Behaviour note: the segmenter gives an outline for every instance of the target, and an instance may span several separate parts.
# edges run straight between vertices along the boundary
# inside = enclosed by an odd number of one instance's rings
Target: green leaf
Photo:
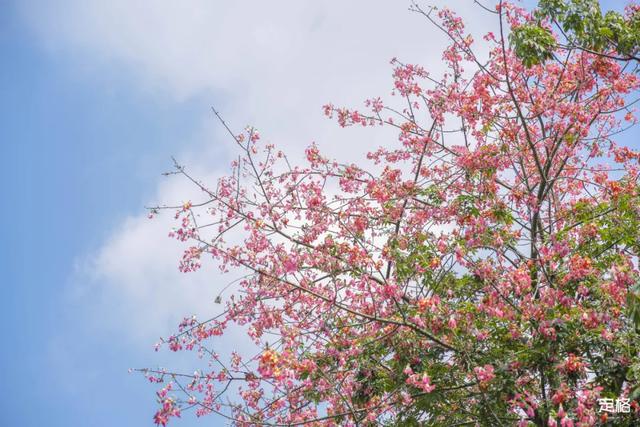
[[[530,23],[515,27],[510,35],[510,41],[517,56],[522,59],[525,66],[530,67],[544,62],[553,57],[552,51],[555,46],[555,40],[549,30],[537,24]]]

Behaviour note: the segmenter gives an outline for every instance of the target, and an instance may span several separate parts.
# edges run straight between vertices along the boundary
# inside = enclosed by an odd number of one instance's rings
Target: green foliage
[[[429,266],[435,255],[425,236],[417,236],[416,240],[409,243],[405,250],[401,250],[397,240],[390,241],[390,247],[394,260],[396,272],[399,281],[406,281],[416,275],[416,267],[418,266],[428,270],[424,275],[425,280],[430,277]]]
[[[527,67],[542,63],[553,56],[553,51],[557,46],[550,30],[542,25],[543,22],[551,22],[558,25],[567,39],[566,43],[567,47],[582,49],[601,54],[610,54],[615,55],[625,60],[639,60],[636,56],[640,47],[640,14],[636,13],[629,16],[610,10],[603,14],[598,0],[540,0],[537,9],[534,14],[535,20],[514,29],[510,37],[514,50]]]
[[[459,210],[465,214],[476,217],[480,215],[480,211],[476,205],[476,197],[469,195],[464,194],[457,197],[456,202]]]
[[[552,51],[556,41],[548,30],[536,24],[526,24],[515,28],[510,35],[510,40],[513,46],[515,52],[523,61],[525,66],[529,67],[543,62],[552,57]]]
[[[628,316],[631,321],[635,327],[636,331],[640,333],[640,282],[638,282],[630,289],[627,295],[627,302]]]

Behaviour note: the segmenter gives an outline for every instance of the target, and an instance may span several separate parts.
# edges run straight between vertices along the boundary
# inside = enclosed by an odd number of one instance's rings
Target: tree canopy
[[[189,408],[201,416],[214,412],[240,426],[375,426],[547,426],[638,425],[640,373],[640,284],[638,267],[640,211],[639,152],[616,142],[618,135],[637,121],[631,108],[640,85],[635,58],[636,39],[626,31],[636,26],[636,8],[628,7],[626,15],[601,14],[596,1],[542,1],[534,14],[506,1],[487,11],[495,17],[495,30],[483,36],[488,54],[478,55],[476,41],[452,11],[423,8],[416,2],[411,8],[446,34],[449,42],[442,56],[447,71],[438,77],[419,65],[393,60],[393,96],[369,98],[361,110],[326,104],[323,112],[343,127],[389,127],[397,131],[397,140],[370,150],[357,165],[326,158],[315,144],[306,149],[306,164],[296,166],[274,144],[264,143],[254,127],[236,133],[221,119],[241,155],[227,176],[214,183],[201,182],[180,163],[173,172],[201,189],[201,199],[170,207],[156,206],[151,214],[173,211],[178,224],[170,234],[187,246],[179,268],[188,273],[206,262],[217,262],[222,272],[236,271],[243,275],[223,302],[225,312],[206,321],[187,317],[164,343],[173,351],[197,351],[206,360],[194,370],[143,369],[150,381],[161,384],[156,422],[163,425]],[[231,324],[243,325],[256,346],[253,354],[234,353],[228,361],[216,352],[216,341]],[[599,400],[605,398],[627,401],[629,413],[600,412]]]

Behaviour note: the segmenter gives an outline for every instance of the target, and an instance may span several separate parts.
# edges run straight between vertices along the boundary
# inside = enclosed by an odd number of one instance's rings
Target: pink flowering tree
[[[205,262],[216,262],[222,271],[243,274],[220,316],[206,321],[187,317],[164,343],[173,351],[197,351],[207,359],[195,372],[142,369],[149,380],[161,383],[155,423],[163,425],[189,408],[200,416],[215,413],[240,426],[332,426],[417,425],[546,426],[638,425],[640,299],[638,265],[640,214],[639,153],[615,142],[619,133],[636,122],[631,109],[640,84],[635,63],[556,44],[547,61],[527,66],[514,54],[508,35],[534,18],[526,11],[507,2],[485,11],[495,17],[495,32],[483,36],[489,52],[483,58],[476,53],[476,43],[452,11],[411,7],[448,35],[450,42],[442,57],[448,70],[440,77],[419,66],[392,61],[395,85],[390,100],[370,99],[362,111],[326,105],[323,110],[341,126],[393,127],[398,139],[369,153],[358,165],[325,158],[315,145],[306,149],[306,164],[295,166],[274,145],[262,143],[254,128],[238,134],[225,125],[241,153],[228,175],[215,184],[201,182],[178,163],[174,173],[198,186],[203,197],[178,207],[154,207],[152,214],[173,209],[178,225],[171,234],[186,246],[179,268],[187,273]],[[257,352],[222,358],[214,347],[231,323],[244,326]],[[601,414],[598,399],[629,399],[630,413]]]

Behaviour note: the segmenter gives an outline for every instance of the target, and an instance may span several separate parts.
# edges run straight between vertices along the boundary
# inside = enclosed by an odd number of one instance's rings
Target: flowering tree
[[[210,188],[177,163],[175,172],[202,190],[202,200],[152,210],[173,209],[179,224],[171,235],[188,245],[179,268],[190,272],[213,257],[223,270],[245,273],[220,316],[204,321],[186,317],[175,334],[164,341],[171,350],[198,350],[210,363],[193,373],[143,369],[150,381],[162,382],[155,422],[162,425],[188,407],[200,415],[216,413],[241,426],[280,425],[415,426],[420,425],[545,426],[638,425],[640,299],[638,269],[640,210],[638,152],[614,142],[615,136],[635,122],[630,106],[640,84],[634,61],[617,62],[615,58],[558,45],[546,61],[528,65],[516,56],[507,36],[535,18],[515,5],[500,2],[493,11],[498,30],[483,37],[489,49],[486,59],[476,54],[473,39],[453,12],[411,7],[449,36],[450,44],[442,55],[448,71],[438,78],[419,66],[393,60],[394,104],[374,97],[362,111],[326,105],[323,110],[341,126],[385,126],[397,129],[398,141],[367,154],[364,164],[345,164],[325,158],[313,144],[306,151],[307,165],[294,167],[276,146],[262,143],[254,128],[237,135],[227,127],[242,154],[229,175]],[[231,323],[245,326],[258,354],[235,354],[228,360],[215,353],[215,341]],[[630,413],[602,414],[597,400],[602,398],[629,399]]]

